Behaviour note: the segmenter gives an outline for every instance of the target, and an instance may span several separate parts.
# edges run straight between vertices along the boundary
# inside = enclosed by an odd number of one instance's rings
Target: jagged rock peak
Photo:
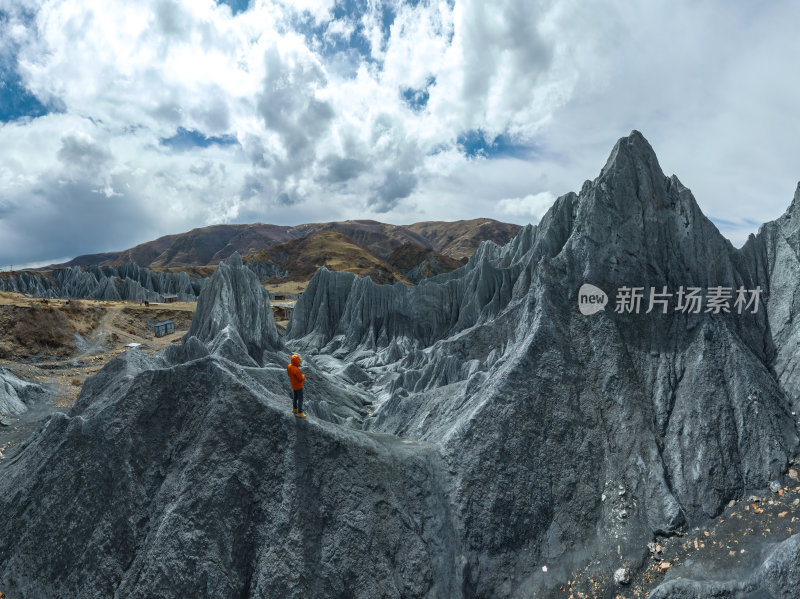
[[[670,193],[671,181],[664,174],[653,149],[645,138],[636,130],[629,135],[618,140],[599,176],[589,187],[582,190],[581,197],[592,194],[598,197],[597,208],[604,212],[611,210],[618,213],[627,215],[651,208],[674,208],[676,194]]]
[[[225,264],[230,267],[236,268],[240,268],[243,266],[243,262],[242,257],[238,251],[235,252],[220,264]]]
[[[633,167],[639,168],[644,167],[660,175],[664,176],[653,148],[644,136],[638,130],[634,130],[627,136],[619,139],[612,150],[606,163],[602,170],[601,174],[616,171],[625,171]]]
[[[184,342],[193,336],[210,345],[227,327],[233,329],[244,344],[250,357],[262,364],[263,352],[280,349],[281,345],[270,306],[269,293],[261,285],[256,275],[249,269],[243,266],[241,254],[236,252],[226,260],[221,262],[200,295],[190,330],[184,338]],[[224,335],[231,336],[230,329]]]
[[[800,182],[798,182],[792,201],[790,205],[782,216],[783,219],[788,220],[793,220],[800,217]]]

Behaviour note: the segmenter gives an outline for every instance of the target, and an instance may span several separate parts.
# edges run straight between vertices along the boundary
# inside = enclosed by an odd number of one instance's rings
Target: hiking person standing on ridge
[[[293,408],[292,412],[299,418],[307,418],[302,408],[303,398],[303,387],[305,376],[300,369],[301,360],[299,355],[293,354],[291,357],[291,362],[287,367],[287,371],[290,381],[291,387],[293,391]]]

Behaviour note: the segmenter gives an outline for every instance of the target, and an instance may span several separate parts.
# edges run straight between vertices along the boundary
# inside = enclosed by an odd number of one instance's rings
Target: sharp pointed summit
[[[612,150],[607,161],[595,183],[601,191],[613,197],[617,210],[634,207],[634,199],[641,203],[642,208],[635,208],[640,211],[650,208],[664,207],[671,199],[668,192],[669,180],[665,177],[653,148],[640,132],[634,130],[631,134],[618,140]],[[625,200],[628,205],[621,205],[619,200]]]
[[[614,171],[625,171],[633,166],[651,170],[656,174],[663,176],[656,154],[649,142],[639,131],[633,130],[628,136],[620,138],[614,146],[601,173],[606,173]]]

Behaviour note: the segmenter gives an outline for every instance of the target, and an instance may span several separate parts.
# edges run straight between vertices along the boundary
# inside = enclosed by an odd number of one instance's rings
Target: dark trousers
[[[303,390],[302,388],[298,390],[293,390],[293,409],[297,409],[299,413],[303,411],[302,405],[303,403]]]

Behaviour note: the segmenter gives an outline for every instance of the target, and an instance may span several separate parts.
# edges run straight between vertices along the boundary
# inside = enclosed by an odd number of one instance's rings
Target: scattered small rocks
[[[789,469],[788,474],[789,478],[793,479],[794,480],[800,480],[798,477],[798,471],[795,469]]]
[[[647,544],[648,549],[653,559],[658,559],[657,556],[661,554],[663,549],[661,545],[655,542],[652,542]]]
[[[625,567],[621,567],[614,572],[614,582],[618,585],[626,585],[630,584],[631,580],[630,571]]]

